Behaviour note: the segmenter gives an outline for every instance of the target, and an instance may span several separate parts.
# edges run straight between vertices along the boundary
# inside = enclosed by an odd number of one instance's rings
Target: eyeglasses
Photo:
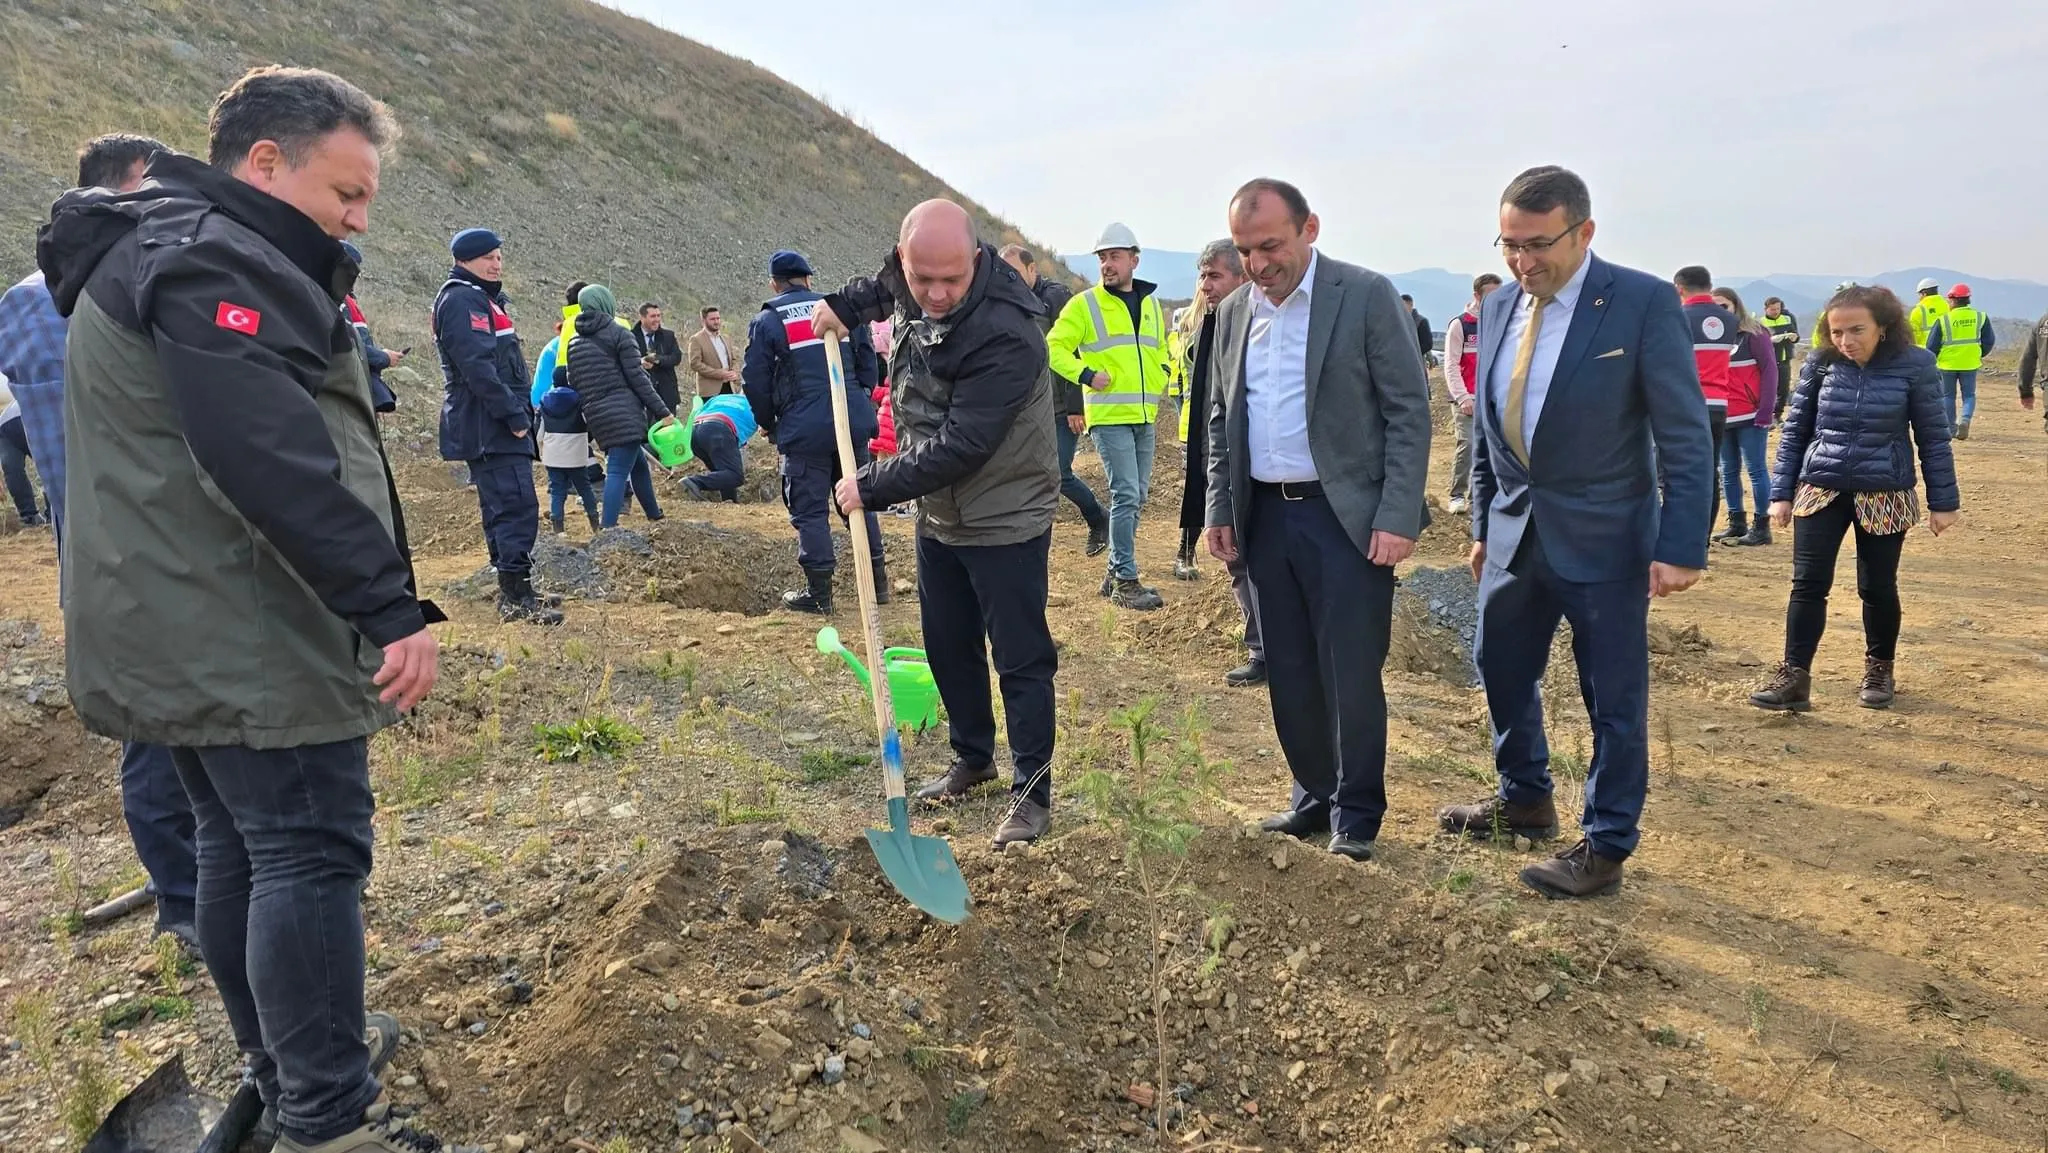
[[[1553,237],[1524,242],[1510,241],[1498,235],[1492,245],[1508,256],[1543,253],[1547,251],[1570,235],[1583,225],[1584,221],[1569,224],[1566,229]]]

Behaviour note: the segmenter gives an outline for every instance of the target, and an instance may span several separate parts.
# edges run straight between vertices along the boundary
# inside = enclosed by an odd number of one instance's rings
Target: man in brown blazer
[[[707,398],[737,391],[734,384],[739,378],[740,352],[722,332],[722,315],[714,305],[701,311],[702,327],[688,339],[688,370],[696,378],[699,397]]]

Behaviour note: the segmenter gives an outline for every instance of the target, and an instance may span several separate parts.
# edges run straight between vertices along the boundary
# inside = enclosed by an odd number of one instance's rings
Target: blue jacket
[[[821,294],[799,287],[769,300],[750,325],[748,345],[742,367],[743,389],[757,423],[784,455],[836,460],[837,444],[829,392],[829,373],[823,343],[812,335],[810,317]],[[856,325],[849,340],[841,341],[852,443],[863,448],[879,429],[871,394],[878,378],[876,356],[868,326]]]
[[[1786,411],[1772,483],[1772,501],[1792,501],[1802,483],[1838,492],[1878,492],[1912,490],[1917,482],[1912,451],[1917,443],[1930,511],[1954,511],[1960,507],[1947,413],[1934,355],[1922,349],[1902,348],[1883,354],[1862,367],[1829,351],[1807,358]]]
[[[529,397],[530,404],[537,408],[546,392],[554,386],[554,373],[558,363],[561,336],[557,335],[549,340],[542,350],[536,362]]]
[[[722,394],[704,400],[696,418],[698,422],[716,416],[722,416],[731,421],[740,445],[744,446],[756,432],[758,427],[750,402],[743,396],[732,394]]]
[[[1644,578],[1652,561],[1694,569],[1705,568],[1715,462],[1690,331],[1677,297],[1664,279],[1611,264],[1589,253],[1589,266],[1531,441],[1526,468],[1507,446],[1501,430],[1501,405],[1490,384],[1494,365],[1517,354],[1503,339],[1524,291],[1512,281],[1486,299],[1481,309],[1477,418],[1472,481],[1474,538],[1487,545],[1486,563],[1507,568],[1533,524],[1551,568],[1566,581],[1589,583]],[[1663,499],[1659,501],[1659,459],[1663,467]]]
[[[444,376],[444,400],[440,422],[440,452],[445,460],[476,460],[488,454],[534,455],[534,410],[530,401],[527,369],[502,287],[455,268],[437,296],[433,311],[433,330]]]

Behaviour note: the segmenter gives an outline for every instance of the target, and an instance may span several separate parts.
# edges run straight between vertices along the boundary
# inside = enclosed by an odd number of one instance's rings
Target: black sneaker
[[[1106,522],[1099,525],[1090,525],[1085,548],[1085,555],[1092,558],[1101,555],[1109,548],[1109,527]]]

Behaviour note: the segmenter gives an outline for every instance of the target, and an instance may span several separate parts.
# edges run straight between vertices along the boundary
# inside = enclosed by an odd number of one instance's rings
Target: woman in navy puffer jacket
[[[1906,533],[1920,518],[1914,459],[1917,446],[1931,528],[1938,536],[1959,518],[1959,498],[1947,418],[1934,357],[1913,343],[1900,301],[1884,288],[1850,287],[1831,299],[1822,322],[1832,341],[1806,360],[1786,413],[1772,484],[1771,518],[1781,528],[1794,524],[1792,585],[1783,662],[1751,700],[1764,709],[1803,711],[1810,707],[1810,665],[1824,630],[1828,597],[1842,540],[1853,527],[1866,639],[1866,665],[1858,702],[1869,708],[1887,708],[1894,696],[1893,664],[1901,617],[1896,574]]]

